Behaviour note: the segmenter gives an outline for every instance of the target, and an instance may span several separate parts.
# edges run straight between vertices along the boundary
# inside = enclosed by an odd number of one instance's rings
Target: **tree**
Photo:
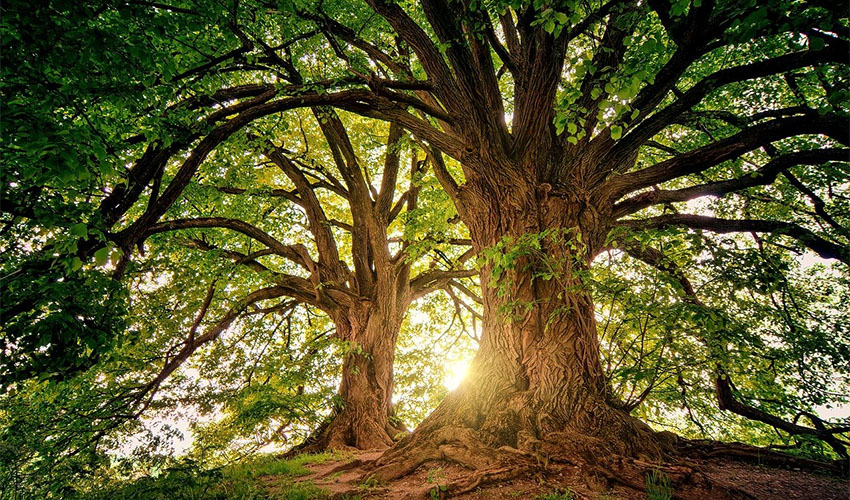
[[[298,451],[348,448],[372,449],[388,447],[403,428],[393,424],[392,398],[394,349],[404,314],[411,302],[441,288],[461,285],[457,281],[477,273],[459,266],[472,254],[438,250],[453,243],[464,247],[465,240],[449,239],[431,227],[426,236],[432,240],[418,246],[416,255],[408,250],[412,241],[406,238],[391,244],[392,234],[404,226],[389,227],[399,218],[407,218],[418,210],[434,210],[440,207],[419,207],[418,197],[427,162],[405,146],[402,129],[395,125],[389,127],[383,148],[354,146],[343,120],[331,109],[314,108],[313,115],[327,147],[310,137],[310,124],[286,133],[254,127],[250,142],[219,148],[219,157],[232,150],[234,156],[226,156],[227,172],[213,187],[217,194],[202,203],[211,209],[207,216],[177,218],[181,208],[172,207],[173,218],[150,225],[144,237],[185,230],[211,228],[234,232],[253,241],[247,247],[243,241],[220,244],[198,234],[182,243],[257,272],[265,286],[250,293],[234,309],[201,336],[191,331],[181,350],[172,355],[150,387],[155,388],[197,349],[213,340],[247,308],[262,301],[266,310],[304,304],[327,314],[334,324],[334,337],[347,344],[335,414]],[[309,233],[309,248],[302,243],[284,244],[276,238],[282,228],[295,241],[301,239],[291,225],[301,217],[285,218],[281,229],[263,220],[282,210],[281,203],[297,205],[296,215],[302,211]],[[278,169],[291,186],[263,185],[263,176],[252,180],[250,172],[238,172],[236,163],[242,161],[249,170],[265,163]],[[430,249],[444,258],[424,267],[417,260]],[[201,324],[216,286],[214,282],[194,324]],[[279,200],[261,208],[248,201],[259,196]],[[279,136],[291,148],[298,148],[301,154],[277,145],[267,137]],[[407,174],[406,191],[396,195],[400,174]],[[242,205],[237,216],[227,216],[227,204]],[[218,161],[209,161],[210,177],[221,166]],[[266,301],[283,297],[288,299],[275,306]],[[226,185],[228,179],[239,179],[240,186]],[[460,255],[456,261],[447,260],[446,253]],[[197,196],[194,203],[183,210],[196,211]],[[380,186],[375,189],[372,178],[380,178]],[[412,235],[417,230],[412,224],[407,232]],[[369,162],[376,154],[384,160]],[[402,169],[403,158],[409,166]],[[239,198],[228,201],[220,197]]]
[[[693,242],[682,229],[714,233],[753,233],[753,244],[812,251],[824,258],[850,263],[845,201],[839,187],[847,181],[847,78],[848,28],[846,14],[837,3],[675,1],[626,2],[490,3],[426,0],[411,4],[371,0],[361,3],[235,4],[227,17],[228,43],[207,59],[204,69],[240,73],[245,79],[278,78],[278,83],[245,83],[205,93],[224,100],[226,109],[207,112],[208,131],[189,124],[186,140],[152,145],[133,169],[149,175],[132,177],[136,192],[158,184],[159,166],[182,151],[189,151],[168,184],[141,215],[109,238],[124,250],[135,246],[170,208],[211,151],[255,121],[293,108],[327,106],[391,122],[409,131],[428,154],[433,170],[469,231],[473,249],[485,257],[481,270],[484,325],[480,348],[466,381],[412,434],[379,460],[378,479],[402,476],[427,460],[445,458],[479,469],[471,484],[520,472],[522,467],[498,468],[500,462],[528,464],[526,454],[590,463],[598,456],[658,457],[672,449],[668,437],[655,434],[612,397],[600,360],[594,305],[584,283],[596,256],[611,246],[631,245],[636,234],[644,235],[647,261],[674,273],[656,244],[675,236],[685,245]],[[720,406],[763,418],[730,402],[734,395],[718,359],[716,390]],[[305,84],[289,68],[314,60],[322,61],[319,77]],[[691,200],[715,195],[711,216],[680,212],[698,206]],[[822,438],[840,431],[815,426],[796,429]],[[204,106],[204,98],[189,98],[189,109]],[[246,53],[232,54],[234,36]]]
[[[269,247],[251,255],[213,247],[200,238],[190,242],[196,248],[215,251],[270,278],[270,285],[249,293],[205,332],[199,331],[215,292],[214,282],[185,341],[166,360],[158,376],[131,394],[134,400],[149,402],[165,379],[198,348],[214,340],[247,310],[259,302],[288,297],[328,313],[336,326],[336,336],[350,344],[341,382],[339,412],[311,445],[313,449],[346,447],[377,448],[389,445],[400,429],[390,425],[393,351],[399,327],[408,303],[475,271],[440,268],[453,265],[439,249],[443,260],[410,277],[415,260],[407,250],[411,241],[398,242],[398,252],[391,254],[388,227],[395,219],[417,209],[417,197],[427,162],[411,153],[407,192],[395,198],[403,145],[401,127],[391,126],[382,169],[363,170],[363,162],[337,113],[332,108],[312,108],[330,151],[324,159],[335,166],[329,169],[307,163],[310,145],[302,127],[304,153],[295,158],[264,136],[234,146],[252,149],[280,168],[292,187],[271,190],[268,195],[298,205],[304,212],[313,241],[313,256],[305,245],[285,245],[266,232],[243,220],[211,213],[209,217],[159,221],[163,215],[180,212],[175,205],[215,145],[223,155],[224,141],[250,123],[259,134],[256,119],[269,113],[253,114],[250,118],[228,122],[229,115],[265,102],[279,90],[270,84],[237,85],[202,96],[161,104],[165,122],[153,121],[156,130],[112,143],[119,130],[102,130],[88,118],[86,97],[122,118],[145,121],[156,111],[127,105],[128,96],[114,90],[106,91],[76,74],[79,95],[57,97],[58,105],[81,109],[71,122],[82,119],[82,131],[94,136],[93,150],[102,151],[86,162],[108,173],[107,152],[121,162],[120,154],[139,144],[149,143],[121,183],[98,177],[80,164],[79,178],[95,181],[89,186],[71,186],[88,197],[85,204],[72,197],[75,212],[53,221],[39,198],[12,202],[22,194],[38,189],[61,192],[67,183],[54,184],[49,172],[31,176],[33,158],[13,150],[10,164],[19,166],[5,207],[13,217],[6,228],[24,232],[30,224],[47,233],[55,226],[70,225],[70,241],[50,241],[39,254],[22,253],[18,283],[3,282],[10,305],[3,316],[14,320],[6,329],[8,368],[4,375],[6,382],[55,370],[63,377],[88,366],[112,346],[111,324],[96,330],[98,320],[85,318],[77,335],[65,332],[57,339],[55,324],[38,316],[46,314],[67,327],[80,312],[105,318],[122,315],[119,311],[101,312],[89,304],[66,311],[69,294],[99,297],[92,281],[103,276],[82,267],[93,255],[100,266],[111,256],[117,267],[114,278],[122,276],[136,246],[140,248],[152,234],[192,228],[221,228],[235,231]],[[182,72],[164,62],[165,54],[143,54],[150,64],[140,86],[129,85],[128,94],[148,87],[180,92],[189,95],[202,91],[221,83],[218,64],[247,64],[243,56],[255,46],[238,27],[224,29],[240,43],[239,47],[212,61],[192,62]],[[117,5],[117,10],[83,8],[66,13],[87,20],[95,37],[109,30],[114,16],[141,15],[140,28],[161,32],[196,30],[199,24],[226,25],[227,10],[162,9],[152,4]],[[301,71],[317,71],[306,65],[297,68],[279,56],[274,60],[292,83],[286,91],[297,95],[318,85],[303,78]],[[30,283],[26,268],[45,271],[44,281],[68,283],[69,290],[59,290],[54,304],[45,304],[43,282]],[[315,189],[336,193],[326,202],[350,206],[350,221],[329,221]],[[170,161],[187,148],[191,149],[189,163],[160,191]],[[225,101],[244,98],[248,101],[213,111],[204,119],[204,125],[225,124],[208,136],[194,121],[202,113]],[[33,66],[61,65],[50,51],[65,51],[59,46],[43,49],[45,55],[30,62],[25,51],[19,58]],[[122,37],[123,48],[134,58],[151,49],[131,36]],[[286,272],[272,270],[259,262],[269,255],[287,260],[296,267]],[[20,150],[37,156],[45,153],[22,129]],[[343,231],[351,255],[342,259],[337,239]],[[44,261],[55,250],[65,257],[64,267]],[[245,194],[246,189],[222,185],[219,191],[229,195]],[[70,356],[68,345],[80,344],[86,348],[76,360]],[[94,208],[89,201],[94,191],[109,191]],[[116,71],[111,59],[98,61],[104,72]],[[89,218],[83,222],[65,222],[67,216]],[[300,107],[305,100],[292,98],[290,108]],[[102,93],[118,102],[102,104]],[[70,39],[75,45],[86,37],[78,35]],[[204,46],[206,40],[194,38],[191,43]],[[370,176],[379,176],[380,186],[374,186]],[[139,217],[125,228],[126,217]],[[28,73],[18,78],[29,84]],[[439,240],[427,244],[439,248]]]
[[[729,195],[772,182],[778,173],[808,165],[847,160],[848,127],[843,86],[848,45],[839,11],[826,5],[803,10],[782,2],[744,6],[737,3],[623,3],[501,6],[490,10],[478,5],[423,1],[415,13],[392,3],[375,1],[370,4],[414,50],[432,88],[417,106],[438,106],[437,126],[418,120],[405,126],[462,164],[465,176],[462,185],[437,164],[436,172],[469,230],[474,247],[489,257],[482,271],[485,331],[467,382],[453,394],[406,440],[378,461],[377,478],[394,478],[439,455],[485,470],[494,460],[493,448],[505,446],[526,451],[546,450],[547,455],[597,453],[659,457],[666,444],[611,400],[600,363],[593,305],[581,285],[583,273],[619,230],[682,227],[715,232],[752,232],[785,237],[826,257],[848,262],[846,229],[832,217],[815,232],[804,222],[776,219],[776,212],[757,210],[767,218],[740,219],[673,213],[654,215],[644,209],[709,195]],[[743,116],[735,111],[755,107],[749,95],[774,90],[776,105]],[[818,96],[801,91],[802,68],[814,68]],[[508,124],[501,85],[509,87],[511,119]],[[657,146],[670,157],[659,160],[648,149]],[[682,152],[670,141],[685,136]],[[734,164],[741,161],[756,163],[746,171]],[[789,89],[773,90],[780,84],[785,78]],[[501,24],[501,37],[495,31],[496,19]]]

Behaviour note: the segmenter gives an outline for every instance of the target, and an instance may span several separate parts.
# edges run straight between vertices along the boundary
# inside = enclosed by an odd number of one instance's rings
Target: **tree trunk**
[[[601,216],[579,198],[549,196],[550,186],[513,179],[511,187],[486,185],[469,178],[459,203],[459,211],[479,252],[505,242],[501,251],[485,250],[488,262],[480,272],[485,316],[481,344],[463,383],[408,437],[378,460],[377,478],[387,480],[403,475],[426,460],[446,458],[480,470],[499,466],[499,450],[510,450],[548,460],[558,455],[577,456],[588,463],[596,463],[595,457],[617,455],[658,459],[661,449],[648,426],[619,409],[612,399],[602,368],[592,298],[582,286],[582,273],[587,270],[595,252],[603,246],[606,231]],[[496,281],[493,272],[502,273]]]
[[[404,302],[387,293],[375,300],[361,300],[354,309],[333,317],[338,336],[350,342],[350,351],[344,357],[340,384],[337,394],[338,402],[331,416],[303,445],[292,451],[303,452],[314,452],[354,448],[364,450],[383,449],[393,445],[394,437],[406,429],[403,425],[392,422],[393,366],[396,342],[405,311]]]

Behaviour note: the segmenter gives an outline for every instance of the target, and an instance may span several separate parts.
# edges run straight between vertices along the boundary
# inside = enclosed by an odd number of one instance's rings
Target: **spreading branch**
[[[675,202],[682,202],[706,196],[716,196],[721,197],[727,194],[741,191],[751,187],[770,184],[776,180],[777,176],[792,167],[800,165],[818,165],[832,161],[850,161],[850,149],[827,148],[791,153],[774,158],[764,166],[745,176],[728,180],[712,182],[675,190],[654,190],[641,193],[614,205],[612,216],[618,218],[638,211],[649,206]]]
[[[686,214],[669,214],[645,219],[625,220],[620,222],[620,226],[635,229],[653,229],[679,226],[719,233],[746,232],[767,233],[787,236],[793,238],[822,257],[828,259],[836,259],[850,265],[850,246],[835,243],[825,239],[806,228],[790,222],[766,220],[741,220],[723,219],[705,216]]]

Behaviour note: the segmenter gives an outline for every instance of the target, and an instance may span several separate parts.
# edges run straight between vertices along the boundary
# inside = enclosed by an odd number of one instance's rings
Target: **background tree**
[[[206,195],[194,192],[196,186],[187,185],[186,202],[172,207],[167,220],[149,226],[146,236],[187,229],[220,228],[243,237],[224,245],[197,233],[181,243],[246,267],[259,274],[264,287],[248,293],[240,304],[242,309],[261,301],[286,297],[278,306],[264,301],[263,310],[288,309],[301,302],[327,314],[334,326],[334,336],[347,344],[335,415],[299,451],[354,447],[367,450],[389,446],[402,428],[392,423],[393,358],[400,325],[411,301],[477,273],[461,266],[472,254],[454,251],[445,246],[467,242],[420,226],[431,241],[418,245],[418,255],[408,251],[412,240],[403,238],[405,227],[395,220],[440,207],[418,207],[418,197],[427,162],[404,145],[402,130],[393,124],[382,138],[351,123],[347,127],[336,113],[328,109],[314,109],[315,124],[306,124],[280,137],[281,131],[261,130],[255,122],[248,145],[242,140],[217,150],[215,159],[200,172],[204,179],[201,187],[214,192]],[[158,380],[164,378],[199,347],[215,339],[224,320],[219,320],[217,327],[203,335],[191,335],[165,366]],[[429,247],[435,257],[417,272],[410,269]],[[400,175],[406,178],[406,191],[395,194]],[[359,141],[353,142],[347,130],[358,129]],[[294,229],[301,225],[309,231],[309,240]],[[276,199],[259,206],[250,199],[265,198]],[[321,129],[324,144],[309,136]],[[274,145],[281,140],[300,153]],[[283,176],[263,172],[270,167],[278,169]],[[298,206],[295,214],[282,208],[290,204]],[[200,324],[206,311],[202,308],[195,323]],[[418,229],[411,225],[407,236],[414,236]],[[239,205],[235,214],[225,207]],[[460,256],[456,263],[446,255]],[[378,188],[371,179],[381,179]]]

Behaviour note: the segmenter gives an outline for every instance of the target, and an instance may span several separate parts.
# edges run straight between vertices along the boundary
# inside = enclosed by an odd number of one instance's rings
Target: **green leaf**
[[[623,128],[621,126],[617,125],[613,125],[610,130],[611,135],[612,139],[617,140],[621,137],[623,132]]]
[[[79,238],[83,238],[87,236],[87,225],[84,223],[78,223],[71,226],[70,231],[71,235]]]
[[[102,266],[106,263],[109,258],[110,254],[110,250],[108,247],[104,247],[97,250],[94,255],[95,263],[96,266]]]

